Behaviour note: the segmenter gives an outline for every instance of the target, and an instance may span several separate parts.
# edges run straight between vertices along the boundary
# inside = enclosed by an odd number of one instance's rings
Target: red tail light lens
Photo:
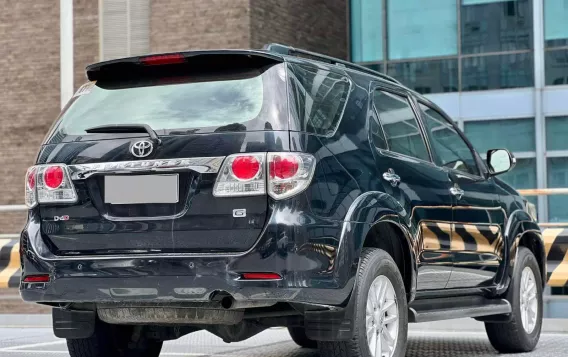
[[[181,54],[167,54],[165,55],[156,55],[152,56],[144,57],[140,59],[141,63],[147,65],[155,65],[176,64],[185,63],[185,57]]]
[[[242,180],[250,180],[256,177],[259,171],[261,166],[259,161],[253,156],[240,156],[235,158],[232,164],[231,168],[234,175],[237,179]]]
[[[51,166],[44,171],[44,180],[45,184],[48,188],[55,189],[59,188],[63,182],[63,178],[64,174],[63,169],[59,166]]]
[[[274,156],[273,160],[269,163],[270,167],[270,178],[274,178],[285,179],[295,176],[298,171],[299,167],[299,163],[297,158],[293,156]]]
[[[50,281],[50,276],[46,274],[44,275],[29,275],[24,278],[23,282],[28,283],[45,283]]]
[[[31,190],[35,189],[36,183],[36,170],[37,169],[33,168],[28,171],[27,182],[28,188]]]
[[[281,275],[280,275],[276,273],[243,273],[241,276],[242,280],[280,280],[282,279]]]

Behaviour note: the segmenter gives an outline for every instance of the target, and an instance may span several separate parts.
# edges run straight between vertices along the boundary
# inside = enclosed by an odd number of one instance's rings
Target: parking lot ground
[[[313,350],[301,349],[291,341],[286,329],[281,328],[268,330],[246,341],[238,343],[226,344],[220,339],[207,332],[198,332],[165,344],[161,356],[257,357],[317,357],[318,353]],[[457,321],[411,325],[407,357],[492,357],[500,355],[491,347],[483,330],[483,324],[471,320],[455,320]],[[0,315],[0,356],[22,357],[27,356],[68,356],[65,341],[55,338],[50,327],[50,317],[46,315]],[[566,320],[546,320],[550,326],[542,336],[536,351],[518,356],[531,357],[568,356],[568,334],[561,332],[549,332],[567,330]]]

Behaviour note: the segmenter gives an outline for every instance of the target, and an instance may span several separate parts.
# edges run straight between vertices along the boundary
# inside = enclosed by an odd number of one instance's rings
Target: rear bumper
[[[24,300],[30,302],[68,303],[73,302],[91,302],[98,303],[143,301],[171,303],[176,302],[208,302],[215,292],[228,292],[236,301],[245,302],[249,301],[266,302],[291,302],[332,305],[340,305],[348,298],[352,287],[351,283],[341,288],[331,289],[314,288],[315,282],[303,282],[297,281],[291,276],[285,276],[283,280],[271,282],[267,281],[239,281],[234,279],[234,274],[215,273],[201,274],[138,276],[128,276],[102,277],[92,273],[85,276],[57,277],[68,268],[58,267],[50,283],[42,284],[31,284],[21,283],[20,288],[21,295]],[[137,264],[140,269],[146,263],[135,260],[121,262],[126,264],[132,264],[132,270]],[[187,262],[163,262],[155,262],[158,266],[171,265],[183,265]],[[204,269],[196,268],[196,273]],[[217,265],[214,261],[209,264]],[[201,263],[197,266],[205,267]],[[307,287],[300,287],[303,283]]]
[[[140,301],[172,303],[187,302],[208,302],[216,292],[228,292],[236,301],[275,302],[291,302],[312,304],[341,305],[347,301],[353,288],[357,262],[349,248],[340,249],[340,245],[347,244],[351,237],[341,237],[342,222],[321,219],[302,212],[298,213],[297,222],[311,222],[300,224],[282,224],[277,222],[290,222],[290,211],[275,208],[266,227],[253,248],[246,252],[235,254],[199,255],[195,254],[94,257],[90,256],[63,257],[54,255],[44,241],[42,237],[39,217],[32,211],[22,234],[22,277],[38,274],[50,274],[50,282],[43,284],[20,283],[20,289],[23,300],[30,302],[59,303],[83,302],[89,303],[128,302]],[[241,274],[247,272],[271,272],[280,274],[283,279],[276,281],[240,281]],[[280,215],[288,215],[284,221]]]

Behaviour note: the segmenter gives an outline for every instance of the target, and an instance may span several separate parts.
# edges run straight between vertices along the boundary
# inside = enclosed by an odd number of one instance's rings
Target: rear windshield
[[[47,142],[88,139],[102,134],[87,134],[85,130],[97,126],[113,124],[147,124],[159,134],[168,135],[199,133],[270,130],[286,130],[288,119],[284,64],[277,64],[264,69],[241,70],[231,73],[186,77],[180,76],[165,78],[144,78],[119,81],[115,80],[106,80],[88,84],[79,90],[63,112]],[[124,135],[114,133],[113,137]]]

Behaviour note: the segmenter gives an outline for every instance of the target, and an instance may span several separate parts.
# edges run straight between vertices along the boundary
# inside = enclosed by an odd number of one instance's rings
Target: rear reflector
[[[44,275],[30,275],[25,277],[23,281],[23,282],[28,283],[46,283],[50,281],[50,276],[46,274]]]
[[[280,275],[276,273],[245,273],[241,274],[241,280],[280,280],[282,279],[281,275]]]
[[[165,55],[157,55],[144,57],[140,59],[140,62],[145,65],[157,65],[176,64],[185,63],[185,57],[181,54],[167,54]]]

